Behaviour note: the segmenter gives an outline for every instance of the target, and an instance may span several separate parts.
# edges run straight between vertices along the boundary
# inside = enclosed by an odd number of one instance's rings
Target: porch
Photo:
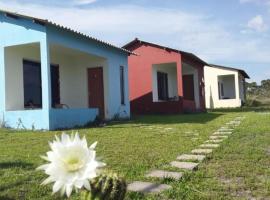
[[[105,58],[83,52],[52,43],[48,44],[48,56],[46,59],[50,64],[48,68],[43,66],[40,43],[31,43],[27,44],[4,47],[5,61],[5,112],[4,119],[8,126],[20,129],[47,129],[70,128],[76,126],[82,126],[92,121],[98,116],[105,118],[106,100],[106,95],[105,93],[107,84],[106,80],[103,76],[103,71],[106,75],[107,60]]]
[[[189,112],[193,112],[200,109],[201,108],[200,101],[200,82],[202,81],[199,75],[199,70],[195,67],[187,63],[183,62],[182,63],[182,70],[183,90],[183,105],[184,111]]]

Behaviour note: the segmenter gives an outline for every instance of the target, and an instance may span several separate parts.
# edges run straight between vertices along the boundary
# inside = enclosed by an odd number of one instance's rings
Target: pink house
[[[152,43],[140,40],[136,38],[136,39],[125,45],[123,48],[133,51],[137,55],[130,55],[128,59],[129,69],[129,93],[132,114],[174,114],[186,112],[197,112],[205,110],[204,83],[204,70],[205,62],[193,54]]]

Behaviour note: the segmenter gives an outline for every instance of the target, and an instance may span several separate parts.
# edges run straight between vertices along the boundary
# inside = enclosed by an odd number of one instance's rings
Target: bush
[[[261,105],[262,104],[259,100],[253,99],[247,99],[246,104],[245,102],[245,106],[252,107],[257,107]]]

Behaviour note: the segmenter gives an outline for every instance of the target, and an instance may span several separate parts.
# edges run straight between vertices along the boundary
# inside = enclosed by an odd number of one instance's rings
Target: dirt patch
[[[252,194],[253,193],[249,190],[238,190],[234,192],[233,191],[232,196],[242,198],[249,200],[258,200],[258,199],[253,197]]]
[[[218,179],[222,184],[230,186],[231,185],[240,185],[244,184],[244,178],[242,177],[237,177],[231,178],[221,177]]]
[[[267,148],[266,149],[266,154],[270,156],[270,147],[269,147]]]

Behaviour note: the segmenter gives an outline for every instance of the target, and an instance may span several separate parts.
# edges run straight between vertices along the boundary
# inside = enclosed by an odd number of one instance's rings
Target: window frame
[[[119,71],[120,69],[120,97],[121,105],[125,105],[125,70],[124,66],[120,66]]]
[[[42,103],[43,105],[42,98],[42,85],[41,68],[41,64],[38,62],[27,59],[23,59],[23,64],[22,62],[23,68],[23,82],[24,100],[24,107],[25,109],[30,108],[42,109]],[[39,86],[36,87],[39,87],[40,91],[39,93],[40,93],[39,97],[40,105],[38,104],[34,104],[34,101],[32,107],[29,102],[28,104],[26,101],[26,83],[26,75],[25,73],[26,69],[26,65],[31,65],[31,67],[38,67],[39,73],[38,72],[39,80]]]
[[[51,106],[52,108],[56,107],[56,104],[60,104],[61,100],[60,99],[60,73],[59,68],[60,70],[59,64],[50,64],[51,87]],[[41,109],[42,109],[42,96],[43,92],[42,87],[42,77],[41,72],[42,74],[41,66],[41,62],[39,61],[34,61],[30,59],[25,59],[24,57],[23,62],[23,85],[24,95],[25,97],[25,80],[24,67],[24,63],[29,63],[34,65],[37,67],[39,67],[40,77],[40,81],[39,79],[40,85],[40,99],[41,105],[34,105],[34,108]],[[57,76],[56,74],[57,80],[56,85],[53,84],[52,73],[56,71],[51,69],[56,68],[57,68]],[[29,108],[33,108],[31,106],[27,106],[24,98],[24,107],[25,109]],[[56,90],[56,91],[54,90],[55,88]],[[55,97],[54,95],[55,92]],[[55,75],[54,73],[53,75]]]
[[[158,101],[168,101],[169,99],[169,88],[168,77],[168,73],[159,71],[157,71],[157,91]],[[160,79],[161,77],[161,81]]]

